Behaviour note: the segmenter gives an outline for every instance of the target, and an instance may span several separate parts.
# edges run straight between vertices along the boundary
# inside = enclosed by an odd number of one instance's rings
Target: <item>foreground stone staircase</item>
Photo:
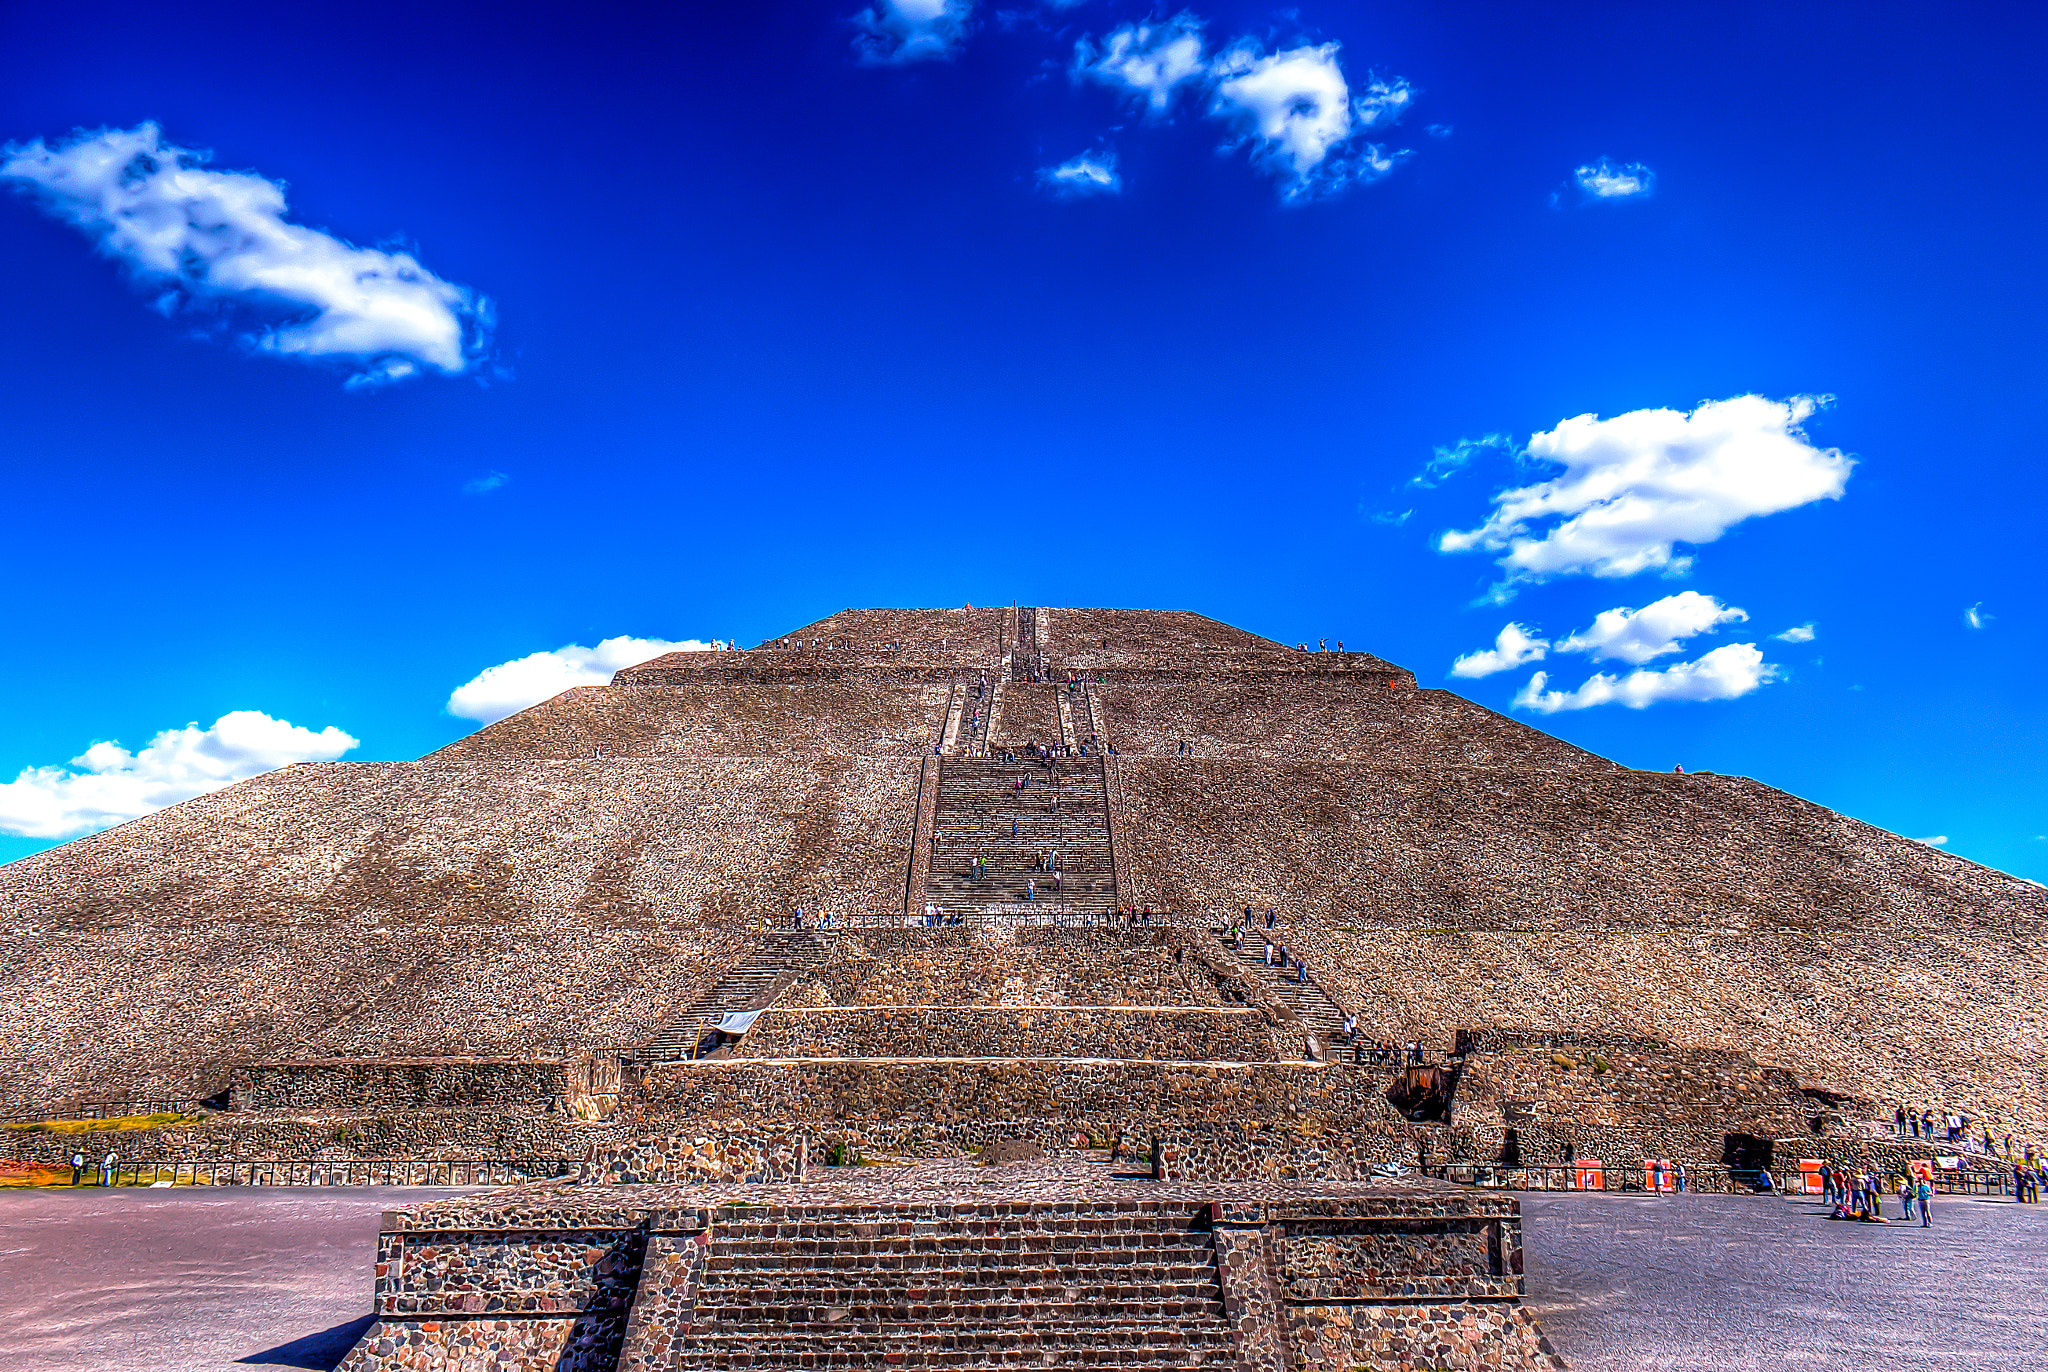
[[[1116,902],[1105,784],[1100,758],[1058,759],[1049,766],[1027,757],[1010,764],[999,760],[946,757],[941,762],[934,845],[925,898],[948,917],[1030,913],[1035,907],[1078,914],[1108,914]],[[1057,892],[1052,874],[1035,868],[1038,853],[1053,848],[1061,854],[1061,876]],[[987,877],[978,880],[969,875],[976,855],[988,859]],[[1026,904],[1027,880],[1036,882],[1036,901]],[[1019,776],[1029,780],[1024,791],[1014,789]]]
[[[835,940],[809,929],[766,934],[749,956],[730,968],[719,980],[635,1055],[646,1061],[678,1061],[697,1056],[702,1043],[725,1014],[766,1008],[793,979],[831,959]]]
[[[1213,1243],[1186,1208],[1107,1203],[1090,1205],[1010,1203],[833,1210],[779,1206],[722,1218],[711,1229],[690,1323],[695,1338],[671,1348],[664,1366],[678,1369],[936,1367],[967,1369],[1060,1366],[1155,1368],[1227,1365],[1233,1361],[1233,1337],[1226,1322]]]

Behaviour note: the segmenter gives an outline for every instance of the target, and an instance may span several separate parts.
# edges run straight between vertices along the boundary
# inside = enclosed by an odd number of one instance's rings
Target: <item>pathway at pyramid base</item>
[[[1406,1271],[1431,1301],[1485,1249],[1491,1305],[1454,1316],[1504,1366],[1543,1366],[1500,1215],[1444,1221],[1456,1195],[1418,1172],[1506,1185],[1649,1186],[1682,1164],[1694,1189],[1742,1189],[1760,1166],[1784,1176],[1806,1159],[1892,1171],[1937,1155],[1993,1166],[1947,1139],[1895,1130],[1901,1105],[2043,1142],[2047,921],[2040,889],[1736,777],[1634,773],[1441,691],[1372,655],[1298,652],[1186,612],[1030,609],[844,612],[748,651],[672,654],[532,707],[417,763],[295,766],[0,869],[0,904],[19,929],[0,1006],[0,1095],[17,1119],[183,1111],[177,1123],[105,1133],[4,1132],[13,1160],[52,1164],[80,1146],[210,1180],[457,1180],[392,1168],[427,1161],[563,1180],[465,1213],[475,1235],[409,1272],[516,1330],[531,1365],[654,1366],[743,1361],[758,1330],[697,1338],[692,1321],[629,1338],[627,1312],[683,1289],[717,1227],[661,1229],[709,1187],[765,1205],[838,1204],[850,1158],[896,1162],[895,1222],[916,1225],[948,1186],[979,1203],[1040,1181],[1107,1210],[1169,1196],[1214,1290],[1214,1345],[1146,1342],[1168,1315],[1097,1302],[1079,1329],[1048,1328],[1025,1361],[1132,1354],[1376,1367],[1423,1351],[1292,1312],[1288,1272]],[[426,1314],[396,1308],[359,1368],[458,1366],[478,1348],[429,1340]],[[567,1309],[515,1310],[500,1293],[584,1260],[601,1267]],[[896,1327],[821,1289],[770,1322]],[[1279,1297],[1257,1329],[1236,1320],[1229,1283],[1250,1262]],[[991,1144],[1035,1146],[1051,1171],[962,1170]],[[1334,1230],[1290,1248],[1288,1205],[1315,1203]],[[580,1229],[521,1223],[533,1204],[574,1209]],[[656,1300],[647,1253],[673,1238]]]

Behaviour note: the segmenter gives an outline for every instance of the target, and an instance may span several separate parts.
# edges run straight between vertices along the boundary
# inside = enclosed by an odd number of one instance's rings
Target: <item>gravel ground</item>
[[[243,1372],[253,1367],[331,1370],[368,1323],[377,1232],[385,1209],[464,1193],[416,1189],[85,1189],[0,1190],[0,1365],[10,1372]]]
[[[1836,1372],[1972,1369],[2048,1372],[2048,1208],[1960,1198],[1936,1198],[1933,1226],[1831,1222],[1814,1201],[1730,1196],[1636,1197],[1524,1196],[1528,1305],[1576,1372],[1743,1372],[1747,1369],[1808,1368]]]
[[[1743,1372],[1747,1369],[2048,1371],[2048,1209],[1958,1198],[1937,1203],[1935,1227],[1832,1224],[1812,1202],[1712,1196],[1666,1198],[1526,1195],[1529,1305],[1576,1372]],[[0,1191],[0,1315],[6,1372],[239,1372],[251,1368],[331,1369],[366,1324],[375,1238],[383,1210],[462,1193],[436,1190],[83,1190]]]

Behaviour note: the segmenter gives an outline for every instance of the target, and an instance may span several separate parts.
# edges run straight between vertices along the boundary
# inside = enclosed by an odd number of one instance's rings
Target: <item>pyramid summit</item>
[[[1538,1335],[1517,1321],[1519,1220],[1426,1191],[1372,1192],[1370,1177],[1397,1167],[1468,1178],[1595,1164],[1638,1178],[1655,1158],[1684,1161],[1699,1186],[1810,1158],[1892,1163],[1935,1146],[1895,1132],[1898,1110],[1951,1114],[2031,1140],[2046,1134],[2042,889],[1736,776],[1635,772],[1474,704],[1374,655],[1282,645],[1184,610],[848,609],[749,649],[671,653],[511,715],[415,762],[298,764],[0,869],[0,897],[16,930],[0,1022],[0,1096],[17,1119],[173,1108],[190,1117],[123,1142],[196,1175],[260,1158],[330,1177],[438,1161],[581,1178],[573,1194],[394,1213],[386,1249],[537,1223],[570,1234],[618,1221],[636,1274],[732,1243],[732,1300],[756,1305],[745,1224],[703,1217],[747,1186],[748,1203],[931,1223],[983,1149],[1043,1152],[1040,1201],[1080,1207],[1114,1230],[1133,1199],[1078,1163],[1139,1165],[1168,1249],[1225,1253],[1223,1214],[1242,1214],[1254,1247],[1308,1214],[1348,1235],[1374,1205],[1407,1224],[1493,1227],[1484,1278],[1436,1312],[1452,1327],[1485,1302],[1507,1366],[1547,1366]],[[663,1366],[677,1321],[629,1328],[630,1288],[560,1297],[600,1309],[594,1366]],[[391,1279],[382,1338],[428,1340],[441,1293]],[[895,1192],[826,1166],[855,1156],[917,1160]],[[1306,1340],[1343,1339],[1304,1313],[1334,1299],[1313,1281],[1281,1299]],[[574,1320],[520,1356],[551,1367]],[[1226,1258],[1191,1302],[1232,1299]],[[1217,1323],[1188,1348],[1244,1349]],[[69,1144],[14,1137],[23,1160]],[[1122,1347],[1099,1321],[1086,1348]],[[351,1372],[387,1366],[359,1347]]]

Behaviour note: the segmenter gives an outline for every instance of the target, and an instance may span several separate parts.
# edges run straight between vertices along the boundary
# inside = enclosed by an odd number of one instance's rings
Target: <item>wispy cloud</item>
[[[507,474],[494,470],[484,475],[474,478],[464,483],[462,488],[465,494],[474,495],[486,495],[504,487],[511,479]]]
[[[1817,637],[1814,624],[1809,622],[1803,625],[1795,626],[1772,636],[1776,640],[1792,644],[1811,642]]]
[[[1114,152],[1106,150],[1078,155],[1054,167],[1042,168],[1039,173],[1040,187],[1056,197],[1070,199],[1119,194],[1123,188],[1123,180],[1117,171]]]
[[[1538,670],[1512,702],[1515,707],[1548,714],[1616,703],[1638,710],[1663,701],[1706,701],[1732,699],[1748,694],[1776,677],[1777,667],[1764,662],[1760,651],[1752,644],[1732,644],[1716,648],[1693,661],[1658,669],[1642,668],[1621,677],[1606,673],[1597,674],[1570,692],[1547,689],[1547,673]]]
[[[1643,163],[1619,163],[1612,159],[1603,157],[1595,162],[1577,167],[1573,181],[1588,199],[1615,200],[1649,197],[1654,191],[1655,174]]]
[[[1461,678],[1479,678],[1515,668],[1544,658],[1551,645],[1521,623],[1509,623],[1498,632],[1493,649],[1477,651],[1460,656],[1454,662],[1449,674]]]
[[[1967,627],[1974,630],[1984,629],[1996,617],[1982,609],[1981,601],[1966,608],[1963,612],[1963,620]]]
[[[964,41],[974,0],[877,0],[876,4],[853,18],[859,32],[855,39],[855,49],[862,62],[878,65],[893,65],[952,58]]]
[[[316,733],[256,710],[226,713],[204,730],[195,723],[159,733],[140,752],[132,753],[114,741],[96,743],[66,766],[26,767],[12,783],[0,784],[0,832],[36,838],[66,838],[122,823],[258,774],[301,761],[330,761],[358,745],[356,739],[332,725]]]
[[[300,359],[341,361],[352,369],[351,385],[391,381],[426,369],[456,375],[477,366],[487,346],[493,318],[488,300],[434,275],[407,251],[358,248],[332,235],[288,222],[284,186],[253,173],[208,171],[208,154],[165,143],[155,123],[79,135],[53,146],[40,141],[0,148],[0,179],[31,193],[47,212],[84,230],[105,254],[125,264],[163,312],[241,336],[256,350]]]
[[[1254,163],[1274,173],[1281,181],[1283,201],[1303,201],[1385,177],[1401,157],[1359,137],[1366,131],[1394,123],[1413,101],[1413,90],[1404,81],[1372,81],[1354,97],[1337,59],[1340,44],[1305,45],[1267,55],[1258,41],[1243,38],[1219,54],[1209,69],[1214,85],[1210,113],[1238,129],[1239,141],[1252,145]]]
[[[1925,845],[1936,847],[1946,846],[1950,840],[1948,835],[1935,835],[1912,840]]]
[[[1514,452],[1515,445],[1508,435],[1492,433],[1477,439],[1462,438],[1453,445],[1434,447],[1431,459],[1408,484],[1415,487],[1432,488],[1461,471],[1477,458],[1489,454],[1504,454]]]
[[[1815,447],[1800,428],[1826,401],[1822,397],[1796,396],[1782,402],[1750,395],[1703,403],[1690,413],[1666,409],[1635,410],[1607,420],[1582,414],[1530,439],[1525,451],[1531,459],[1559,464],[1566,470],[1554,479],[1500,493],[1491,517],[1477,529],[1446,532],[1438,542],[1440,552],[1495,551],[1506,576],[1497,596],[1504,599],[1516,583],[1574,574],[1621,578],[1647,570],[1685,571],[1691,559],[1675,554],[1676,543],[1710,543],[1743,520],[1841,496],[1854,462],[1838,450]]]
[[[1203,20],[1185,12],[1167,21],[1120,26],[1097,43],[1089,36],[1078,40],[1070,72],[1076,81],[1085,80],[1138,95],[1153,116],[1165,115],[1180,87],[1202,80],[1207,72],[1203,48]]]
[[[672,641],[621,636],[603,640],[593,648],[571,644],[554,650],[538,652],[485,669],[451,693],[445,709],[452,715],[489,724],[574,687],[607,684],[616,671],[674,652],[708,650],[713,644],[696,640]]]

